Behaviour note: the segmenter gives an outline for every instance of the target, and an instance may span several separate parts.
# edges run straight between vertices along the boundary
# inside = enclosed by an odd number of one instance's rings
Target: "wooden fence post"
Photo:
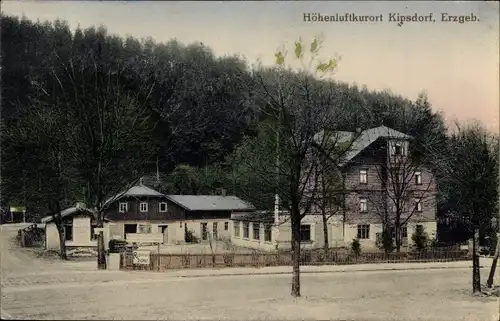
[[[158,243],[157,246],[157,270],[160,271],[160,243]]]

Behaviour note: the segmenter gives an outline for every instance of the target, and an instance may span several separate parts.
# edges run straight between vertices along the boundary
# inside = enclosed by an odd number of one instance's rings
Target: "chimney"
[[[226,190],[227,189],[223,188],[221,190],[221,196],[226,196]]]
[[[80,209],[84,209],[85,207],[85,203],[81,202],[77,202],[75,205],[75,208]]]

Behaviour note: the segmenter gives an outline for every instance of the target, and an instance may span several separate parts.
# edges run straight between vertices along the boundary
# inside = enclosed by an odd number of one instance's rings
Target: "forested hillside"
[[[252,139],[273,139],[270,133],[259,129],[262,122],[273,122],[265,111],[268,103],[258,93],[259,81],[273,82],[274,67],[252,70],[248,62],[236,57],[216,57],[210,48],[200,43],[186,44],[176,40],[160,44],[151,39],[124,38],[109,34],[104,27],[75,30],[74,34],[64,21],[41,23],[2,15],[2,142],[2,205],[25,204],[32,215],[39,215],[47,210],[46,200],[55,195],[63,195],[63,204],[71,204],[80,199],[94,205],[120,186],[141,176],[155,176],[158,167],[161,178],[160,189],[170,193],[212,193],[215,188],[224,187],[228,192],[250,200],[261,208],[272,208],[274,189],[269,189],[253,174],[240,168],[241,160],[249,157],[245,142]],[[316,80],[310,84],[320,96],[323,89],[336,98],[330,105],[335,109],[341,129],[350,131],[385,125],[414,136],[425,159],[426,147],[437,151],[447,144],[447,131],[441,115],[435,112],[424,93],[414,101],[389,92],[375,92],[368,89],[329,80]],[[99,187],[103,181],[109,182],[107,190]],[[103,132],[105,123],[112,132]],[[119,184],[113,177],[123,177]]]

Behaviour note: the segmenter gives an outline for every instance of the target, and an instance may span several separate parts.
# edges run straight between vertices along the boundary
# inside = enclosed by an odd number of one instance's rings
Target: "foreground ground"
[[[167,319],[213,320],[312,319],[383,320],[499,320],[497,298],[471,297],[470,292],[471,273],[468,267],[460,268],[396,271],[354,271],[347,269],[345,273],[302,274],[302,298],[293,300],[289,295],[291,276],[286,274],[274,275],[261,275],[177,277],[180,273],[129,272],[115,271],[95,272],[93,262],[55,262],[35,259],[6,241],[13,235],[11,229],[2,227],[1,251],[2,283],[1,297],[2,317],[30,319]],[[482,277],[486,279],[489,266],[486,262]],[[183,273],[187,276],[194,273]]]

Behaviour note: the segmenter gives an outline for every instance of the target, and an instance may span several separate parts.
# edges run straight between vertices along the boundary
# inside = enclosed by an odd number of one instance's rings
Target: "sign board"
[[[12,206],[11,208],[10,206],[10,211],[13,212],[25,212],[26,210],[25,206]]]
[[[150,251],[138,250],[137,250],[133,252],[133,264],[142,265],[149,265],[150,263]]]
[[[126,236],[127,243],[139,243],[137,244],[145,243],[149,243],[154,244],[159,243],[163,243],[163,234],[161,233],[127,233]]]

